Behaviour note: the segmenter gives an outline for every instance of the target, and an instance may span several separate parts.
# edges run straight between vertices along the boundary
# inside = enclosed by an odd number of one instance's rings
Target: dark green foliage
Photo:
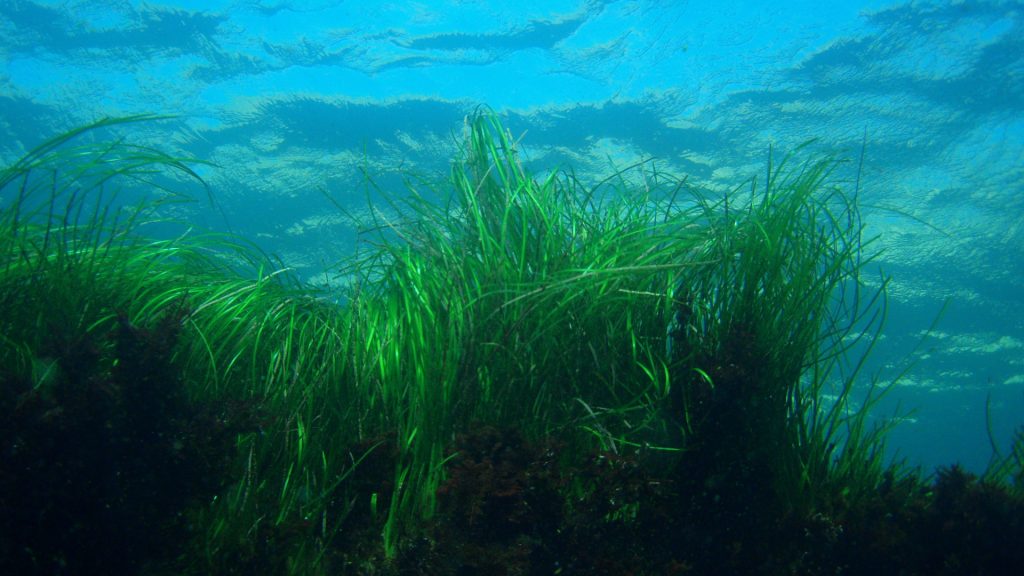
[[[249,414],[235,406],[196,405],[187,399],[173,356],[180,325],[180,316],[167,316],[148,329],[133,326],[123,317],[107,329],[77,336],[55,329],[49,349],[52,374],[38,386],[7,372],[0,379],[3,412],[8,415],[0,432],[5,458],[0,477],[0,506],[5,512],[0,527],[0,571],[12,574],[93,574],[104,573],[133,574],[154,563],[173,563],[191,533],[184,514],[188,509],[220,492],[234,456],[234,436],[254,425]]]
[[[563,445],[530,443],[514,432],[483,428],[459,439],[449,475],[440,492],[438,513],[425,532],[429,538],[402,550],[393,573],[541,574],[562,573],[609,574],[861,574],[894,575],[1013,574],[1024,558],[1018,543],[1024,534],[1024,501],[1001,486],[980,480],[954,467],[942,470],[931,484],[911,475],[885,474],[877,488],[852,505],[835,506],[832,514],[765,516],[759,506],[773,497],[752,498],[762,487],[744,494],[731,494],[711,484],[696,487],[684,477],[655,476],[649,454],[589,453],[585,459],[568,458]],[[729,502],[711,504],[708,493]]]
[[[647,458],[606,453],[590,453],[581,459],[556,442],[532,443],[515,431],[481,427],[457,438],[447,478],[438,491],[438,513],[428,532],[433,546],[428,550],[413,550],[400,560],[399,566],[412,565],[442,573],[502,574],[548,574],[555,573],[621,574],[641,568],[655,572],[671,562],[672,539],[671,481],[650,475]]]
[[[857,342],[873,343],[884,316],[884,278],[880,288],[867,289],[861,277],[870,255],[866,254],[858,208],[828,179],[836,163],[827,159],[797,167],[787,166],[788,158],[779,166],[769,166],[769,175],[762,191],[754,185],[744,205],[726,198],[715,205],[699,196],[706,236],[697,257],[699,264],[683,269],[676,290],[672,332],[674,371],[673,409],[685,429],[699,469],[713,470],[719,484],[750,486],[754,477],[775,500],[773,513],[808,512],[829,496],[818,492],[836,481],[854,492],[871,489],[880,472],[880,432],[864,429],[864,416],[878,395],[869,395],[863,407],[850,410],[851,394],[862,360],[845,354]],[[826,393],[836,398],[831,406],[824,403]]]
[[[230,481],[238,434],[257,429],[257,404],[242,398],[196,403],[179,355],[183,328],[192,311],[183,295],[189,286],[183,270],[198,271],[197,262],[168,242],[150,242],[137,235],[143,218],[168,200],[180,200],[173,192],[154,194],[161,173],[179,173],[194,179],[196,174],[175,158],[144,147],[109,143],[69,145],[90,131],[150,117],[102,121],[48,141],[0,173],[0,188],[5,202],[0,223],[0,408],[6,416],[0,430],[3,466],[0,470],[0,571],[6,573],[131,574],[164,564],[173,566],[196,530],[188,521],[188,511],[213,499]],[[122,203],[121,195],[140,183],[154,197],[141,203]]]
[[[1010,495],[1004,486],[981,480],[957,467],[953,466],[937,471],[930,507],[924,515],[919,531],[922,554],[921,573],[934,574],[985,574],[1012,573],[1024,565],[1024,550],[1020,547],[1024,539],[1024,500]]]
[[[434,538],[441,545],[435,556],[454,571],[461,569],[492,574],[502,569],[523,573],[524,567],[554,565],[553,546],[559,537],[558,530],[563,524],[561,493],[563,480],[558,466],[556,449],[530,445],[520,434],[484,427],[462,436],[455,443],[453,456],[448,467],[448,477],[438,490],[439,510]]]
[[[1012,439],[1009,451],[1004,455],[997,450],[994,442],[992,459],[983,477],[987,482],[1008,486],[1019,496],[1024,496],[1024,426],[1017,429]],[[989,433],[991,439],[991,429]]]

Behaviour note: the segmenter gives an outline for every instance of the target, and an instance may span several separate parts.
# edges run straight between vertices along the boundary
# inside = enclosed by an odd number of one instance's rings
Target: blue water
[[[312,279],[353,245],[353,233],[322,194],[325,189],[354,210],[365,205],[367,191],[358,168],[369,168],[383,187],[401,191],[401,170],[431,177],[445,172],[467,113],[484,103],[501,113],[537,169],[566,164],[596,180],[617,166],[655,157],[659,168],[726,191],[763,169],[769,147],[783,151],[815,137],[817,147],[856,160],[866,134],[861,199],[870,231],[881,235],[881,267],[893,277],[887,330],[871,367],[884,380],[913,364],[880,409],[914,409],[889,439],[892,452],[926,468],[955,462],[982,471],[991,453],[986,419],[1000,447],[1024,418],[1024,4],[1018,2],[872,2],[574,1],[568,0],[372,2],[258,0],[147,2],[1,0],[0,10],[0,159],[11,160],[45,136],[104,116],[146,112],[173,113],[179,117],[141,130],[133,137],[219,164],[203,170],[219,203],[194,207],[196,221],[236,231],[258,242]],[[946,302],[947,308],[935,331],[925,333]]]

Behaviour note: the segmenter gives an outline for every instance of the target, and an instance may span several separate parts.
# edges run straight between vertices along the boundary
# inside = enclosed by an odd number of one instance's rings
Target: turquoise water
[[[913,410],[890,437],[893,452],[927,468],[957,462],[980,472],[991,454],[989,428],[1001,447],[1024,418],[1024,4],[1017,2],[758,2],[678,1],[360,2],[322,1],[88,2],[5,0],[0,7],[0,158],[10,160],[48,135],[104,116],[148,112],[175,114],[177,118],[140,129],[134,138],[217,163],[202,169],[217,199],[217,210],[198,204],[188,216],[206,226],[227,227],[261,244],[313,281],[334,281],[322,271],[352,247],[354,233],[323,195],[325,190],[356,212],[367,204],[362,166],[384,187],[400,191],[405,172],[443,179],[468,112],[485,103],[503,115],[536,170],[564,164],[593,181],[642,159],[716,190],[729,190],[764,170],[769,148],[786,151],[814,137],[813,149],[852,159],[840,176],[852,180],[865,141],[860,195],[870,232],[880,234],[881,268],[893,277],[888,328],[871,367],[883,381],[913,364],[882,410]],[[925,334],[945,304],[946,311],[933,333]]]

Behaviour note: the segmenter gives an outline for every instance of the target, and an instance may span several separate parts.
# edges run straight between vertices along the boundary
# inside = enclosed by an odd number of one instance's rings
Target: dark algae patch
[[[190,507],[208,501],[223,489],[234,457],[236,435],[256,425],[251,410],[235,402],[197,403],[188,400],[171,357],[181,321],[170,315],[148,330],[131,325],[123,318],[116,318],[107,328],[70,341],[60,326],[50,327],[46,370],[52,372],[39,386],[4,374],[2,408],[7,416],[0,432],[5,452],[0,481],[0,502],[3,508],[3,564],[8,574],[85,574],[138,573],[147,567],[171,561],[192,531],[186,513]]]
[[[828,574],[915,575],[1016,574],[1024,559],[1024,434],[979,477],[952,465],[929,474],[892,464],[883,456],[887,423],[870,412],[892,384],[864,372],[864,359],[883,332],[888,279],[873,266],[875,240],[865,235],[854,191],[836,175],[840,163],[828,158],[770,160],[766,173],[727,193],[714,193],[654,170],[618,173],[592,186],[565,169],[537,178],[524,170],[514,140],[493,114],[484,111],[467,119],[465,141],[446,188],[379,194],[379,204],[358,221],[359,247],[333,271],[346,280],[340,289],[312,288],[235,236],[198,233],[165,215],[172,204],[212,195],[192,167],[201,162],[98,135],[155,117],[106,119],[49,140],[0,172],[0,451],[0,574],[408,574],[501,575]]]

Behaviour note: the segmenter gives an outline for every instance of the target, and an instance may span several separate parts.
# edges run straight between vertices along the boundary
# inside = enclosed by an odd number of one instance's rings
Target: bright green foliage
[[[175,193],[154,194],[143,203],[121,202],[125,182],[163,190],[153,177],[170,171],[198,180],[185,161],[148,148],[112,143],[66,145],[91,130],[153,118],[146,116],[103,121],[49,140],[0,173],[3,210],[0,220],[0,320],[4,337],[0,358],[6,368],[26,368],[47,353],[42,340],[53,339],[52,346],[72,347],[105,324],[114,323],[116,315],[148,300],[166,272],[160,268],[167,257],[183,249],[178,242],[148,242],[135,233],[157,207],[183,198]]]
[[[610,451],[646,437],[666,439],[658,412],[670,386],[663,356],[665,316],[674,279],[701,238],[687,230],[692,217],[648,194],[586,189],[568,173],[555,172],[537,181],[522,167],[513,139],[490,113],[469,120],[466,156],[453,166],[450,197],[436,204],[415,191],[403,203],[392,202],[396,217],[378,211],[372,229],[381,231],[372,251],[352,266],[359,279],[352,306],[362,334],[354,339],[368,342],[367,356],[374,363],[360,372],[370,376],[385,413],[394,415],[403,453],[390,520],[431,515],[435,489],[443,475],[444,452],[456,432],[478,422],[519,428],[535,436],[555,433],[578,440],[588,438]]]
[[[192,512],[206,533],[194,549],[212,571],[224,571],[232,554],[260,558],[260,535],[276,527],[313,526],[312,535],[292,542],[279,571],[313,574],[356,508],[378,523],[388,556],[432,514],[454,436],[480,423],[517,429],[533,439],[556,434],[572,447],[613,451],[659,449],[674,453],[684,474],[727,474],[735,462],[758,462],[785,510],[809,513],[868,493],[882,477],[882,429],[867,427],[867,412],[884,388],[854,398],[865,354],[877,337],[884,317],[885,278],[868,290],[861,276],[869,262],[856,203],[832,182],[833,160],[771,166],[764,185],[719,199],[640,165],[644,186],[632,185],[626,171],[590,188],[562,169],[537,179],[524,168],[514,139],[489,112],[468,118],[466,147],[451,169],[450,188],[384,196],[343,270],[352,280],[342,306],[321,298],[242,241],[227,236],[184,234],[170,240],[146,240],[144,224],[155,220],[184,179],[202,185],[186,159],[123,143],[73,145],[83,133],[148,117],[103,121],[49,141],[0,174],[3,207],[0,232],[0,364],[43,387],[56,367],[54,347],[72,348],[115,322],[143,325],[181,310],[182,326],[176,357],[191,398],[253,402],[266,415],[261,429],[238,434],[236,478],[209,507]],[[348,480],[388,438],[394,438],[393,487],[387,494],[359,492]],[[140,202],[122,201],[121,188],[151,193]]]

